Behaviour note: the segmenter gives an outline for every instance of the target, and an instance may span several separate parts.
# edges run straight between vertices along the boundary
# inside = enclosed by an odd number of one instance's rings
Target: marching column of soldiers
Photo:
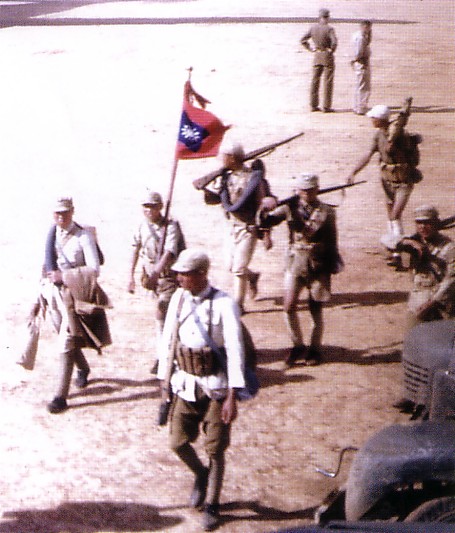
[[[237,415],[238,391],[246,388],[245,355],[245,332],[240,317],[247,312],[245,301],[247,293],[253,298],[257,295],[260,273],[249,269],[257,243],[262,242],[266,250],[271,250],[273,226],[287,222],[288,242],[285,258],[283,315],[291,346],[284,362],[285,370],[299,363],[308,366],[319,365],[323,360],[324,303],[331,299],[331,277],[344,269],[343,260],[339,252],[335,209],[320,200],[320,178],[313,172],[301,172],[294,179],[294,195],[281,201],[272,193],[261,158],[247,164],[242,144],[225,142],[219,150],[224,164],[218,176],[202,188],[206,204],[219,204],[229,219],[231,252],[229,270],[233,276],[233,297],[211,285],[209,279],[210,259],[206,251],[186,246],[180,223],[162,215],[163,199],[157,191],[148,191],[141,202],[144,218],[134,234],[127,290],[132,294],[136,289],[135,272],[140,260],[141,283],[156,301],[157,347],[151,370],[162,383],[164,404],[163,423],[170,417],[171,448],[195,476],[189,505],[203,509],[204,530],[214,530],[219,524],[219,503],[225,467],[225,452],[229,445],[231,426]],[[393,121],[388,106],[378,104],[367,111],[369,92],[369,46],[371,39],[371,22],[364,21],[356,38],[357,53],[352,62],[357,64],[356,114],[367,114],[376,130],[369,150],[360,160],[340,188],[356,185],[354,178],[369,162],[375,153],[379,154],[380,177],[387,208],[387,233],[380,238],[389,253],[388,263],[398,270],[403,270],[402,254],[409,254],[413,285],[409,298],[406,325],[408,329],[423,321],[455,317],[455,244],[440,231],[449,225],[441,220],[436,206],[422,205],[415,210],[416,232],[408,236],[403,232],[402,215],[415,185],[423,178],[418,168],[418,139],[412,138],[405,130],[411,111],[412,98],[407,98]],[[111,304],[97,280],[103,260],[94,232],[73,221],[74,206],[71,196],[57,199],[53,213],[55,222],[46,240],[45,262],[40,292],[30,314],[29,325],[43,309],[48,308],[59,336],[60,376],[55,396],[47,406],[51,414],[63,413],[69,407],[67,401],[73,368],[77,367],[76,386],[84,389],[89,383],[90,367],[81,348],[100,349],[111,342],[105,311]],[[301,42],[315,57],[310,99],[311,111],[319,111],[319,85],[322,75],[325,85],[323,112],[332,113],[333,79],[337,41],[334,29],[328,25],[329,11],[323,8],[320,13],[320,21],[305,34]],[[309,342],[304,341],[297,305],[303,289],[307,294],[312,325]],[[203,425],[208,465],[201,461],[193,445]]]

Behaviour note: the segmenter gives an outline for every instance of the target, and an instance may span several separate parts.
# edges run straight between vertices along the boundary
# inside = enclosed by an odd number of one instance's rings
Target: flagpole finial
[[[189,71],[188,72],[188,80],[192,79],[191,78],[191,76],[193,69],[193,67],[191,66],[185,70]]]

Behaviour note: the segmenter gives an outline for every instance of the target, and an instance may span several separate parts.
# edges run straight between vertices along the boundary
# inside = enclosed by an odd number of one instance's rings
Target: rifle
[[[455,215],[448,217],[440,221],[439,228],[443,230],[448,229],[455,227]]]
[[[319,190],[318,195],[327,193],[339,190],[344,190],[344,189],[364,183],[366,183],[366,180],[361,180],[353,183],[340,185],[330,186]],[[296,194],[281,200],[277,203],[277,207],[282,205],[289,204],[298,199],[298,195]],[[453,217],[453,221],[455,221],[455,217]]]
[[[284,140],[267,145],[247,153],[245,156],[244,161],[266,156],[273,152],[276,148],[304,135],[304,132],[300,132],[300,133],[285,139]],[[226,168],[223,167],[208,174],[196,179],[192,182],[194,186],[197,190],[202,190],[211,182],[221,175]]]

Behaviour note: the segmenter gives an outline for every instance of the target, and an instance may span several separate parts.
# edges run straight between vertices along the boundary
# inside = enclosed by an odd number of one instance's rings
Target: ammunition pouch
[[[176,355],[177,363],[180,369],[188,373],[198,377],[204,377],[216,373],[217,369],[217,359],[210,347],[205,347],[198,349],[193,349],[180,344],[176,348]]]
[[[413,183],[417,182],[412,179],[413,172],[416,170],[407,163],[388,164],[382,161],[380,166],[381,170],[381,174],[384,180],[394,183]]]

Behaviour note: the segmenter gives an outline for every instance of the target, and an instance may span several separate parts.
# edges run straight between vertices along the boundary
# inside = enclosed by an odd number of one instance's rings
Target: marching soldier
[[[342,260],[338,253],[337,242],[336,215],[333,207],[323,203],[318,199],[319,185],[319,177],[313,174],[304,174],[296,179],[296,188],[297,196],[267,214],[263,214],[262,225],[267,228],[286,220],[289,228],[289,245],[286,263],[284,285],[284,309],[286,325],[290,334],[293,346],[285,363],[289,367],[302,358],[307,366],[318,365],[321,360],[321,349],[324,324],[323,319],[323,304],[331,298],[331,275],[342,270]],[[305,347],[298,316],[297,306],[299,295],[305,287],[309,293],[308,303],[313,325],[309,349]]]
[[[256,297],[260,273],[250,270],[249,265],[253,257],[258,239],[262,239],[267,250],[273,247],[269,230],[258,232],[258,218],[261,208],[267,205],[271,208],[276,206],[276,199],[271,194],[269,185],[265,177],[265,169],[261,160],[255,160],[251,167],[244,164],[245,154],[242,145],[225,142],[219,150],[223,160],[224,169],[217,192],[224,210],[230,222],[230,270],[234,275],[234,298],[243,313],[245,312],[244,303],[248,287],[253,300]]]
[[[165,228],[165,219],[162,213],[163,203],[161,195],[157,192],[148,191],[143,200],[142,205],[144,217],[133,237],[133,249],[130,262],[130,276],[128,284],[128,291],[133,294],[136,286],[135,277],[136,267],[140,259],[142,269],[141,276],[141,282],[144,288],[156,297],[156,316],[157,344],[159,339],[163,326],[169,302],[178,285],[175,273],[170,268],[185,245],[184,238],[179,223],[171,219],[167,222],[166,237],[161,257],[160,254]],[[156,373],[157,361],[156,359],[151,369],[152,373]]]
[[[416,168],[419,162],[417,153],[416,143],[420,142],[419,138],[405,134],[404,128],[409,118],[412,98],[407,98],[396,120],[390,122],[390,109],[384,105],[376,105],[366,115],[372,119],[373,125],[377,130],[369,150],[360,160],[348,178],[346,183],[352,183],[355,175],[361,171],[369,162],[373,155],[378,151],[382,186],[385,194],[388,218],[387,233],[381,238],[381,242],[392,254],[387,264],[398,269],[402,268],[401,256],[396,249],[397,242],[403,238],[402,214],[407,204],[415,184],[422,179],[420,171]]]
[[[176,271],[181,288],[176,291],[171,300],[163,332],[158,372],[158,378],[163,381],[163,392],[167,393],[168,380],[171,384],[174,397],[170,421],[170,447],[196,477],[190,499],[190,506],[196,508],[203,506],[203,528],[208,531],[216,528],[219,523],[219,502],[225,467],[225,452],[229,445],[231,425],[237,416],[237,403],[235,389],[244,387],[244,350],[242,330],[238,306],[227,294],[211,286],[208,279],[209,259],[205,253],[195,249],[187,249],[181,253],[172,268]],[[192,444],[198,438],[200,425],[203,429],[205,437],[205,450],[209,458],[208,468],[203,464]],[[225,360],[221,363],[215,351],[224,353]]]

